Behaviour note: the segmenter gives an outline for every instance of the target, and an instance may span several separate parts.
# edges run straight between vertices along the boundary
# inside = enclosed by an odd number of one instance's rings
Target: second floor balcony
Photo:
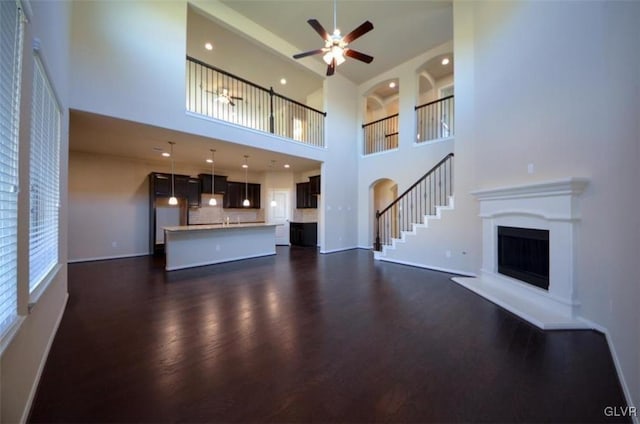
[[[276,92],[272,87],[266,88],[191,57],[186,58],[186,110],[192,113],[224,121],[287,138],[305,144],[317,147],[325,147],[324,129],[326,113],[284,96]]]
[[[424,143],[436,140],[449,138],[454,136],[455,123],[454,96],[450,95],[446,97],[415,107],[416,131],[414,139],[416,143]],[[398,148],[400,135],[399,130],[399,113],[397,113],[362,125],[364,142],[363,151],[365,155],[382,152]]]

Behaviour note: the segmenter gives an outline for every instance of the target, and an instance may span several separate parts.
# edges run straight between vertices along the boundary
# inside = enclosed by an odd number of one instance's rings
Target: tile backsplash
[[[294,209],[293,218],[292,222],[318,222],[318,209]]]

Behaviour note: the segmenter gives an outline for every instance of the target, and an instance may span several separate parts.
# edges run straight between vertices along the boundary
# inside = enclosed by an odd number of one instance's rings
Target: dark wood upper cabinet
[[[224,194],[227,189],[227,177],[220,175],[215,175],[215,180],[214,194]],[[211,174],[199,174],[202,186],[201,186],[203,194],[211,194]]]
[[[150,194],[155,198],[163,198],[170,197],[173,193],[176,197],[186,199],[189,207],[199,207],[201,204],[200,196],[201,192],[201,183],[199,178],[192,177],[184,175],[173,175],[165,173],[150,173]]]
[[[321,181],[321,177],[322,176],[318,175],[317,176],[313,176],[309,177],[310,191],[310,195],[315,196],[321,194],[321,190],[320,185]]]
[[[246,184],[242,182],[237,182],[227,181],[227,189],[223,198],[223,208],[244,208],[259,209],[261,204],[261,185],[252,183]],[[250,202],[250,207],[244,207],[243,202],[246,197]]]
[[[171,197],[171,175],[162,173],[151,173],[150,176],[150,185],[151,189],[150,191],[153,196],[162,197]]]
[[[201,207],[201,182],[199,178],[194,178],[190,177],[187,181],[187,185],[186,196],[188,203],[189,207]]]
[[[296,183],[296,207],[299,209],[313,208],[317,208],[317,197],[312,195],[311,196],[310,185],[309,181],[304,183]]]

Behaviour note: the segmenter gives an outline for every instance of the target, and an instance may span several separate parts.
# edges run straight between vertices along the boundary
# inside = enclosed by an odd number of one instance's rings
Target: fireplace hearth
[[[482,219],[482,266],[478,278],[454,277],[454,281],[523,318],[543,329],[590,328],[578,315],[580,305],[575,285],[575,254],[577,235],[580,220],[579,197],[587,185],[587,179],[570,177],[565,179],[524,185],[480,190],[471,193],[480,201],[480,215]]]

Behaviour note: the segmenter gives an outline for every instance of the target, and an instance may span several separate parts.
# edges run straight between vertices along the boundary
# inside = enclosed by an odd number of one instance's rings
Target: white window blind
[[[32,103],[30,152],[30,209],[29,280],[29,289],[30,293],[38,286],[58,262],[59,212],[59,156],[61,111],[40,59],[36,56],[34,62],[34,71]]]
[[[7,330],[17,317],[17,195],[18,173],[19,117],[21,62],[22,38],[22,15],[17,1],[0,1],[0,337]]]

